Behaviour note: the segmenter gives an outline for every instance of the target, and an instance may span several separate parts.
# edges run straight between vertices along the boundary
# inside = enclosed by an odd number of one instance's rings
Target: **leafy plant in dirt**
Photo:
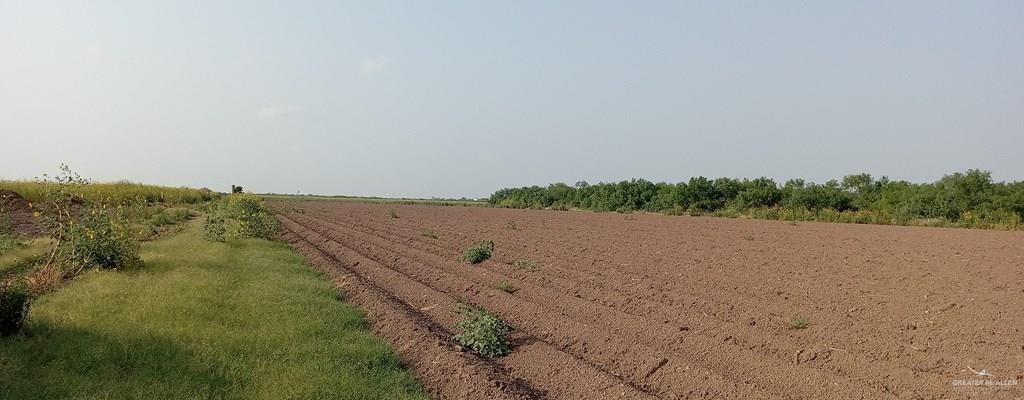
[[[810,321],[805,317],[801,316],[797,316],[792,319],[789,323],[789,328],[796,330],[807,329],[810,325]]]
[[[513,262],[512,265],[517,268],[532,272],[542,270],[539,264],[533,261],[528,260],[524,259],[518,259]]]
[[[25,288],[8,281],[9,282],[0,282],[0,336],[7,336],[15,333],[20,330],[27,315],[30,304],[30,298]]]
[[[389,210],[389,217],[392,218],[396,219],[399,218],[399,217],[395,211],[393,210]]]
[[[517,224],[513,221],[508,221],[505,227],[505,228],[511,230],[518,230],[518,228]]]
[[[496,284],[494,288],[503,292],[511,294],[517,291],[519,289],[507,281],[503,281]]]
[[[459,332],[454,338],[458,343],[485,357],[496,357],[508,354],[511,350],[511,345],[508,340],[508,335],[514,330],[499,318],[483,309],[464,304],[459,307],[458,312],[462,317],[455,327]]]
[[[464,250],[462,260],[471,264],[479,263],[490,258],[494,249],[494,241],[482,241]]]
[[[433,239],[438,239],[438,235],[432,230],[425,230],[420,232],[420,235],[426,237]]]

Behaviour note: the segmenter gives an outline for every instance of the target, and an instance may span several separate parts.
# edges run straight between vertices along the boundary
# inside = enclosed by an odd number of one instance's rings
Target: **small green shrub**
[[[400,218],[394,210],[389,210],[389,214],[390,218],[394,218],[395,219]]]
[[[519,289],[507,281],[503,281],[496,284],[494,288],[503,292],[511,294],[517,291]]]
[[[187,221],[191,216],[191,211],[186,208],[167,208],[165,209],[161,209],[149,218],[149,224],[158,227],[178,224]]]
[[[471,264],[476,264],[481,262],[490,258],[494,249],[494,241],[482,241],[468,248],[463,252],[462,260]]]
[[[100,210],[89,214],[76,223],[68,223],[66,230],[66,238],[60,249],[64,259],[70,261],[73,267],[79,269],[90,266],[98,266],[104,268],[121,268],[142,266],[143,262],[139,254],[139,241],[129,223],[115,214]]]
[[[517,224],[513,221],[508,221],[505,227],[505,228],[511,230],[518,230],[518,228]]]
[[[244,193],[230,194],[221,201],[211,205],[208,209],[208,217],[204,225],[204,236],[208,239],[216,241],[224,241],[227,237],[256,238],[275,240],[280,236],[280,224],[273,216],[271,211],[265,204],[263,199],[255,195]]]
[[[14,284],[10,282],[2,282],[0,285],[0,336],[9,336],[19,331],[27,315],[30,304],[30,298],[25,288]]]
[[[535,262],[528,260],[522,259],[513,261],[512,265],[517,268],[532,272],[542,270],[539,264]]]
[[[211,212],[207,217],[203,224],[204,234],[204,238],[211,241],[223,242],[226,240],[227,228],[227,222],[223,216]]]
[[[438,239],[438,236],[434,231],[430,230],[425,230],[420,232],[420,235],[426,237],[434,239]]]
[[[798,316],[792,319],[789,323],[789,328],[796,330],[807,329],[810,325],[810,321],[806,317]]]
[[[453,338],[461,345],[484,357],[497,357],[507,354],[512,350],[507,335],[512,332],[512,328],[499,318],[485,310],[467,305],[462,305],[458,312],[463,316],[455,326],[459,333]]]

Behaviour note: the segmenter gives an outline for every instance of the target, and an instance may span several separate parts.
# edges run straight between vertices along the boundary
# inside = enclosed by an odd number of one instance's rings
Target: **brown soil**
[[[12,233],[17,236],[30,237],[38,236],[42,234],[42,229],[37,220],[33,215],[33,210],[29,202],[17,193],[9,190],[0,189],[0,233]]]
[[[1005,383],[1022,380],[1024,368],[1024,233],[947,229],[704,218],[453,207],[407,206],[337,202],[274,202],[289,242],[336,282],[348,300],[365,310],[377,333],[386,338],[436,398],[512,398],[597,399],[610,398],[734,398],[738,399],[901,398],[1024,398],[1024,387]],[[464,351],[450,339],[459,299],[487,308],[515,327],[513,353],[487,360]],[[496,242],[495,256],[476,266],[459,262],[462,249],[482,239]],[[954,385],[954,380],[988,380],[1006,385],[969,388]],[[536,261],[542,269],[531,272],[511,265],[518,259]],[[493,288],[504,280],[520,289],[511,294]],[[810,322],[804,330],[791,327],[797,318]],[[432,230],[437,240],[421,234]],[[976,375],[984,369],[993,376]]]

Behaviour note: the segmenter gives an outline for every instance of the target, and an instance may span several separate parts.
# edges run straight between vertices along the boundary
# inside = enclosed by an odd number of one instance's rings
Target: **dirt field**
[[[970,230],[680,217],[454,207],[380,205],[323,201],[273,203],[287,232],[286,239],[337,282],[346,299],[364,309],[376,332],[387,338],[436,398],[507,398],[601,399],[606,398],[865,399],[1024,398],[1024,386],[1015,384],[1024,372],[1024,233]],[[450,338],[458,316],[452,312],[460,299],[489,309],[517,328],[512,354],[488,361],[460,349]],[[464,248],[482,239],[496,242],[494,257],[476,266],[458,261]],[[532,272],[511,265],[518,258],[537,262],[541,269]],[[520,289],[509,295],[493,286],[506,280]],[[983,387],[960,385],[959,380],[982,381]],[[805,329],[792,328],[798,318],[810,323]]]

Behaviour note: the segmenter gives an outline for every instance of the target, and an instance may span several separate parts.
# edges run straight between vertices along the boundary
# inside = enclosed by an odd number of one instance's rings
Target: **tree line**
[[[564,183],[554,183],[545,187],[535,186],[501,189],[492,194],[488,200],[494,206],[516,208],[580,209],[623,212],[644,211],[672,214],[707,215],[780,219],[911,225],[959,226],[1000,229],[1021,229],[1024,216],[1024,182],[993,182],[990,172],[973,169],[946,175],[937,181],[929,183],[915,183],[883,177],[877,179],[866,173],[850,175],[820,184],[793,178],[780,185],[770,178],[745,179],[693,177],[687,181],[673,184],[663,182],[655,183],[642,179],[592,184],[582,181],[571,186]]]

